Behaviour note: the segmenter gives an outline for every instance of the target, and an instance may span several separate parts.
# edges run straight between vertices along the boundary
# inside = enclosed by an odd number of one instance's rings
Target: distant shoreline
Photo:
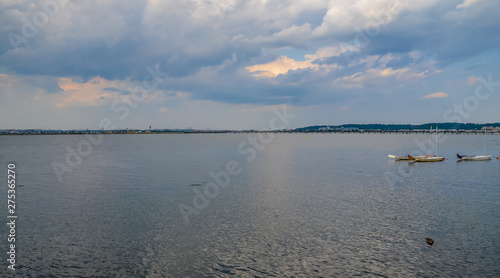
[[[291,130],[269,131],[259,131],[255,130],[235,131],[230,130],[226,131],[160,131],[156,132],[144,131],[105,131],[101,132],[95,131],[61,131],[53,132],[49,131],[31,132],[15,131],[11,133],[0,133],[0,136],[35,135],[115,135],[138,134],[148,135],[169,134],[226,134],[249,133],[271,133],[294,134],[428,134],[432,132],[429,130],[337,130],[327,131]],[[478,130],[463,130],[459,131],[453,130],[444,130],[439,130],[439,134],[454,134],[461,135],[478,134],[484,134],[484,131]],[[486,131],[486,134],[491,135],[499,135],[500,132],[496,131]]]
[[[241,129],[242,130],[222,129],[197,129],[191,128],[151,129],[128,129],[130,128],[108,130],[102,129],[73,129],[69,130],[55,129],[0,129],[0,135],[62,135],[85,134],[200,134],[223,133],[261,133],[265,132],[282,133],[390,133],[402,134],[419,133],[434,133],[437,127],[440,133],[463,134],[472,134],[483,133],[486,128],[486,133],[500,133],[500,123],[486,123],[482,124],[474,123],[466,123],[447,122],[443,123],[409,124],[355,124],[333,125],[317,125],[291,129],[269,130]]]

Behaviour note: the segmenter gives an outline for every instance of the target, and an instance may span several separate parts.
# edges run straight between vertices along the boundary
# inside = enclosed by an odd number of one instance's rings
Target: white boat
[[[437,155],[437,134],[438,130],[436,126],[436,155],[430,155],[432,154],[418,156],[414,156],[408,155],[408,158],[413,161],[416,162],[437,162],[442,161],[446,158]],[[430,145],[429,147],[429,154],[430,152]],[[432,131],[432,126],[431,129]]]
[[[415,158],[421,158],[434,157],[438,157],[435,155],[429,154],[427,155],[413,156]]]
[[[392,158],[397,161],[402,160],[412,160],[409,155],[388,155],[389,158]],[[420,159],[421,158],[436,157],[436,155],[422,155],[418,156],[415,156],[411,158],[416,158]]]
[[[461,156],[458,154],[457,153],[457,157],[462,160],[467,161],[480,161],[491,160],[492,155],[479,155],[471,156],[465,155]]]
[[[492,155],[486,155],[485,152],[485,146],[486,128],[485,131],[483,139],[483,155],[477,155],[473,156],[465,155],[461,155],[457,154],[457,156],[460,160],[469,161],[480,161],[491,160]]]

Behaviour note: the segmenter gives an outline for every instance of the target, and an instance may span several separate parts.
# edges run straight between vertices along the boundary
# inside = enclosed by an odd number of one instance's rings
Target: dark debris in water
[[[426,238],[427,245],[428,243],[431,247],[434,243],[434,240],[430,238]]]
[[[203,184],[199,183],[195,183],[191,184],[191,186],[203,186]]]

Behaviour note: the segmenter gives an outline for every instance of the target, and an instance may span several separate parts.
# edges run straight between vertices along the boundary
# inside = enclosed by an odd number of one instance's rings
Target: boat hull
[[[422,158],[417,158],[413,161],[418,162],[436,162],[443,161],[444,159],[444,157],[426,157]]]
[[[463,156],[462,155],[461,160],[468,161],[482,161],[491,160],[492,155],[478,155],[474,156]]]
[[[445,159],[444,157],[436,156],[419,156],[413,157],[409,155],[408,156],[412,161],[419,162],[439,162],[444,160]]]
[[[410,158],[406,156],[389,155],[388,155],[389,158],[392,158],[396,160],[410,160]]]

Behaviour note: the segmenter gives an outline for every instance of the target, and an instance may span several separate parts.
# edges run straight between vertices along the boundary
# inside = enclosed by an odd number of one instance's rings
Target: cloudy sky
[[[274,109],[284,109],[296,116],[289,124],[289,128],[322,124],[365,123],[418,123],[452,121],[481,123],[500,121],[500,49],[500,2],[495,0],[254,0],[118,1],[50,0],[34,1],[2,0],[0,7],[0,128],[98,129],[102,119],[108,119],[118,128],[173,128],[226,129],[268,128]]]

